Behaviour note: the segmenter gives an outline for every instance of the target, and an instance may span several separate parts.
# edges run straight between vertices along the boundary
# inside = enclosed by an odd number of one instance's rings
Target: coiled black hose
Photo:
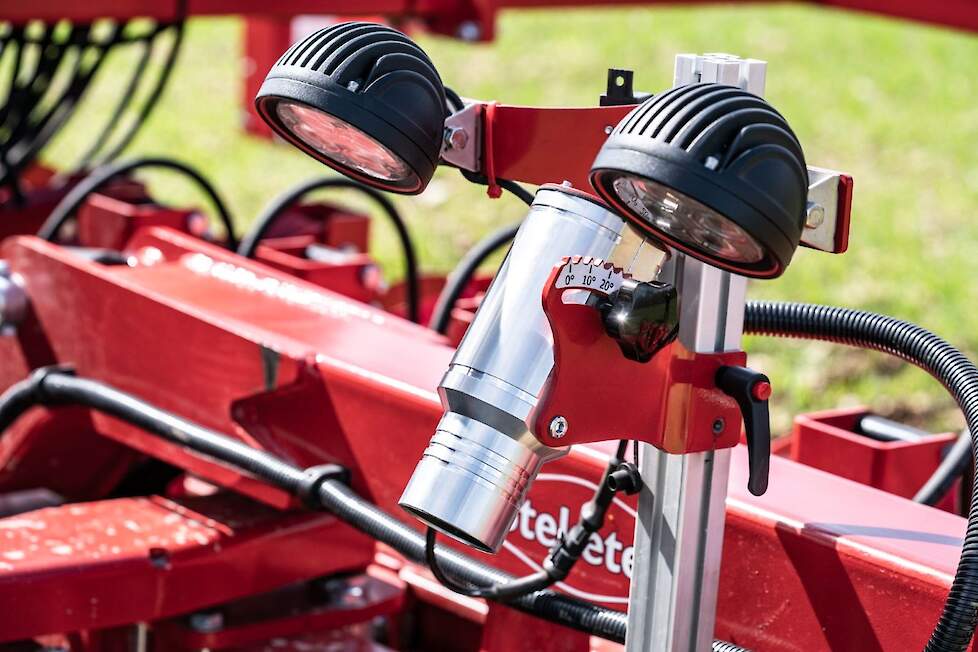
[[[303,470],[267,453],[153,406],[135,397],[98,381],[77,377],[63,369],[49,367],[37,370],[28,378],[15,384],[0,396],[0,433],[6,430],[16,419],[33,406],[81,405],[95,409],[125,421],[165,440],[245,471],[277,487],[325,509],[362,532],[390,546],[412,561],[425,563],[425,537],[359,496],[341,481],[323,475],[315,468]],[[624,642],[627,624],[626,614],[547,591],[539,591],[506,603],[511,606],[541,618],[612,641]],[[435,553],[441,566],[455,576],[473,583],[488,585],[509,582],[511,576],[452,549],[438,546]],[[717,640],[712,646],[716,652],[739,652],[741,648]]]
[[[395,229],[401,245],[405,264],[405,277],[407,316],[409,320],[417,323],[420,318],[420,278],[414,245],[405,222],[390,199],[375,189],[350,179],[342,178],[322,178],[309,180],[291,188],[273,200],[256,219],[250,230],[246,233],[237,249],[238,254],[248,258],[253,258],[260,242],[277,219],[289,208],[306,195],[314,191],[328,189],[347,189],[359,191],[378,205],[389,219]]]
[[[744,329],[747,333],[821,340],[880,351],[896,356],[914,364],[931,374],[947,388],[963,412],[972,437],[972,456],[978,447],[978,368],[961,353],[941,338],[927,330],[911,323],[882,315],[853,309],[794,303],[748,302],[745,312]],[[978,618],[978,483],[976,483],[969,511],[967,528],[955,577],[938,622],[925,648],[925,652],[963,652],[968,649]]]

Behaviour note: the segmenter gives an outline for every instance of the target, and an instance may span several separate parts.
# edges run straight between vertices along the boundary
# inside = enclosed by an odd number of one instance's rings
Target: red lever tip
[[[759,381],[754,384],[751,389],[751,395],[756,400],[764,401],[769,399],[772,393],[772,387],[769,382]]]

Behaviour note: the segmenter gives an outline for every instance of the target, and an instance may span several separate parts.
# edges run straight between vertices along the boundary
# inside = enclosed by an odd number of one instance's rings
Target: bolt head
[[[825,219],[825,208],[819,204],[811,204],[808,208],[805,227],[811,229],[817,228],[823,224]]]
[[[718,418],[713,421],[712,428],[714,434],[718,435],[722,433],[725,427],[725,422],[723,418]]]
[[[555,439],[561,439],[566,435],[569,427],[568,421],[562,416],[556,416],[551,421],[549,425],[549,431],[551,436]]]
[[[451,127],[445,129],[444,138],[444,144],[448,149],[457,150],[464,149],[468,142],[468,134],[462,127]]]

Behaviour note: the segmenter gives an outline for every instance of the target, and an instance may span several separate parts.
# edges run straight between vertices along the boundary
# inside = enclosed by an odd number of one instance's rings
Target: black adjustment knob
[[[674,339],[678,332],[678,303],[676,290],[672,285],[656,282],[641,282],[628,278],[604,306],[603,319],[606,332],[615,339],[626,358],[640,362],[647,362],[658,351]]]
[[[749,472],[748,489],[753,495],[760,496],[766,492],[768,484],[770,457],[770,424],[768,400],[772,390],[770,382],[767,376],[748,368],[736,366],[723,366],[717,372],[715,380],[717,387],[737,402],[743,416],[747,441],[749,461]]]

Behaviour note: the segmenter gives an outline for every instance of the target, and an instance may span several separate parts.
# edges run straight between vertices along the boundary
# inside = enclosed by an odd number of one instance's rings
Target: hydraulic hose
[[[968,430],[964,430],[947,452],[938,467],[932,475],[914,496],[913,501],[929,505],[934,505],[941,501],[948,492],[955,481],[960,478],[967,469],[972,459],[972,438]]]
[[[304,500],[307,504],[325,509],[369,536],[390,546],[412,561],[424,564],[426,540],[424,536],[359,496],[336,476],[335,472],[318,467],[302,470],[268,453],[155,407],[133,396],[98,381],[77,377],[63,369],[49,367],[37,370],[28,378],[15,384],[0,396],[0,434],[32,406],[80,405],[95,409],[125,421],[165,440],[245,471]],[[549,591],[543,590],[508,601],[508,605],[535,616],[612,641],[625,642],[627,615]],[[452,549],[439,546],[434,549],[440,566],[456,577],[475,584],[486,585],[505,583],[513,580],[511,576]],[[743,649],[720,641],[714,641],[714,652],[739,652]]]
[[[882,315],[853,309],[794,303],[748,302],[745,312],[744,329],[747,333],[828,341],[880,351],[903,359],[925,370],[941,382],[954,398],[964,414],[971,437],[972,457],[978,449],[978,368],[956,349],[935,334],[911,323]],[[957,570],[939,620],[925,648],[925,652],[963,652],[968,649],[978,618],[978,483],[975,484],[968,516],[968,523]]]
[[[180,173],[192,180],[210,199],[227,234],[226,238],[229,249],[237,249],[237,241],[231,216],[224,202],[212,184],[198,171],[189,165],[173,159],[164,157],[141,157],[117,163],[113,163],[97,168],[70,190],[52,211],[37,233],[38,237],[53,242],[58,233],[91,194],[95,193],[111,181],[133,170],[145,168],[164,168]]]
[[[511,242],[519,229],[520,223],[501,228],[485,237],[467,252],[449,275],[445,285],[438,297],[429,322],[429,326],[438,333],[445,334],[449,326],[452,311],[459,298],[471,280],[480,265],[497,250]]]
[[[322,178],[307,181],[295,186],[276,198],[258,217],[249,231],[242,239],[237,249],[238,254],[248,258],[254,257],[258,245],[275,222],[289,208],[306,195],[314,191],[328,189],[346,189],[357,190],[369,198],[381,208],[396,230],[402,249],[405,266],[405,281],[407,301],[407,316],[409,320],[417,323],[420,318],[420,280],[417,259],[413,243],[405,222],[394,205],[385,195],[373,188],[346,178]]]
[[[307,499],[314,496],[317,504],[366,534],[393,547],[412,561],[425,563],[425,537],[357,495],[341,481],[334,479],[317,480],[322,477],[315,467],[305,471],[270,454],[155,407],[133,396],[97,381],[77,377],[56,368],[45,368],[37,371],[29,378],[13,385],[0,398],[0,433],[29,408],[35,406],[81,405],[95,409],[125,421],[163,439],[247,472],[283,490]],[[625,614],[546,591],[540,591],[507,603],[528,613],[598,636],[620,642],[624,641],[626,622]],[[475,584],[486,585],[509,582],[513,577],[449,548],[438,546],[436,552],[440,565],[455,576]]]
[[[450,274],[437,300],[428,325],[438,333],[445,334],[449,325],[452,311],[458,299],[469,283],[479,267],[489,256],[514,239],[520,223],[501,228],[485,237],[467,252]],[[496,179],[497,184],[528,205],[532,206],[534,195],[514,181],[507,179]],[[483,175],[460,169],[464,178],[473,183],[484,185],[488,183],[487,178]]]

